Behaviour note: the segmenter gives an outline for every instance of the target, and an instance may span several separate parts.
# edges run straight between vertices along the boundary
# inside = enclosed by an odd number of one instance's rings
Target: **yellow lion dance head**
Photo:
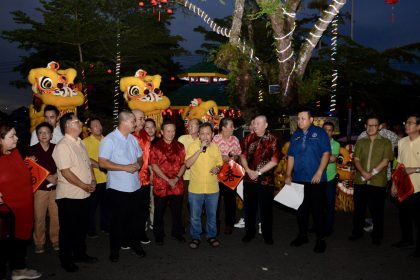
[[[135,76],[123,77],[120,81],[120,90],[124,93],[124,97],[128,105],[131,110],[142,110],[146,116],[154,119],[159,126],[162,119],[161,111],[167,109],[170,105],[170,101],[168,97],[164,96],[162,91],[160,90],[161,76],[157,75],[149,76],[146,71],[140,69],[136,71]]]
[[[75,86],[74,80],[77,75],[76,69],[70,68],[61,71],[57,62],[53,61],[48,64],[46,68],[36,68],[29,71],[28,80],[32,86],[33,96],[33,105],[29,107],[31,122],[31,130],[33,130],[36,126],[38,124],[44,120],[43,111],[45,105],[53,105],[57,107],[60,112],[60,115],[70,112],[76,113],[76,107],[82,105],[84,101],[84,97],[80,89]]]

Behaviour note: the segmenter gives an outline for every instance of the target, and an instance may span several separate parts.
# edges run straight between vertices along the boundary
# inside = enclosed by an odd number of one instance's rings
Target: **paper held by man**
[[[299,208],[303,201],[304,197],[304,185],[295,183],[292,182],[291,185],[285,185],[279,193],[275,196],[274,200],[288,207],[292,208],[296,210]]]

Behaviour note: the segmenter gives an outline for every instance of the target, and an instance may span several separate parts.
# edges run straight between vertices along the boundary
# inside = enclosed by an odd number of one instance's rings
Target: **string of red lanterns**
[[[152,7],[152,9],[153,13],[158,12],[158,21],[160,21],[161,12],[163,12],[163,11],[170,15],[171,14],[173,14],[173,9],[165,7],[168,5],[168,0],[149,0],[150,4]],[[141,9],[145,9],[146,5],[147,4],[143,1],[140,1],[138,4],[140,8]]]

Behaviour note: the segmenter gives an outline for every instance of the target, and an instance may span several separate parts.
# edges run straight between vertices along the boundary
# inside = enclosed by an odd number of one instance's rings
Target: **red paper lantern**
[[[170,14],[174,13],[173,12],[173,10],[171,9],[167,9],[167,13]]]
[[[144,2],[139,2],[139,6],[142,7],[144,7],[145,3],[144,5]]]
[[[386,0],[384,1],[388,4],[392,4],[391,5],[395,4],[399,2],[399,0]]]
[[[176,80],[174,79],[176,78],[172,76],[170,79],[172,81]]]
[[[157,5],[157,1],[155,0],[151,0],[151,2],[152,6],[156,6]]]
[[[112,73],[112,69],[107,69],[107,73],[111,74]]]
[[[169,2],[166,0],[161,0],[159,1],[163,4],[167,4]]]

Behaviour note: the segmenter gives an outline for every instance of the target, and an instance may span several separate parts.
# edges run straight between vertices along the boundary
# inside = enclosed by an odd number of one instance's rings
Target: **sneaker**
[[[245,228],[245,222],[244,218],[242,218],[233,226],[236,228]]]
[[[140,241],[141,243],[141,244],[145,245],[151,243],[150,239],[146,236],[145,236],[143,237],[142,237]]]
[[[59,251],[60,250],[59,245],[58,243],[53,243],[52,246],[54,251]]]
[[[42,245],[38,245],[37,247],[36,245],[35,252],[36,254],[40,254],[45,252],[44,246]]]
[[[150,224],[149,226],[150,230],[153,230],[153,224]]]
[[[35,270],[26,268],[25,269],[17,270],[13,270],[12,273],[12,280],[29,279],[36,279],[41,277],[42,275],[42,274]]]
[[[128,250],[131,248],[128,246],[121,246],[121,250]]]
[[[365,232],[372,232],[373,230],[373,226],[372,219],[365,219],[365,224],[364,228],[363,228]]]
[[[258,233],[261,235],[262,234],[261,223],[259,223],[258,226]]]

